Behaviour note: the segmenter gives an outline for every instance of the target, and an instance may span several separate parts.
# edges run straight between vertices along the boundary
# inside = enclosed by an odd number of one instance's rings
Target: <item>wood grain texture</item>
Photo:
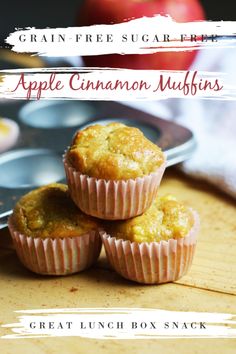
[[[0,257],[0,267],[1,271],[0,286],[2,290],[0,296],[1,320],[3,324],[17,322],[17,315],[13,311],[27,309],[77,307],[131,307],[155,308],[184,311],[223,312],[234,313],[236,308],[236,296],[217,293],[171,283],[158,286],[145,286],[132,283],[123,279],[113,271],[105,268],[102,258],[98,267],[76,275],[58,278],[37,276],[22,267],[11,250],[2,250]],[[147,350],[151,353],[155,352],[188,354],[195,353],[221,353],[234,354],[236,339],[197,339],[159,340],[95,340],[83,339],[78,337],[68,338],[61,338],[8,340],[0,339],[1,353],[34,353],[38,354],[53,353],[102,353],[106,354],[123,352],[124,354],[141,353]],[[0,328],[0,336],[11,332],[6,328]]]

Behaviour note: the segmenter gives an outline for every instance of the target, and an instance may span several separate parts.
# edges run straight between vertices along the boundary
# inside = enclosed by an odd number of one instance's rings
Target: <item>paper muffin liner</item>
[[[166,160],[157,171],[143,177],[139,177],[135,179],[121,180],[107,180],[90,177],[81,173],[71,166],[66,157],[66,155],[64,155],[63,159],[69,191],[74,203],[86,214],[99,218],[109,220],[116,220],[127,219],[142,214],[145,210],[149,208],[156,196],[166,165]]]
[[[34,272],[39,274],[50,275],[65,275],[79,272],[91,266],[98,259],[101,249],[102,243],[99,234],[99,230],[90,232],[80,236],[68,238],[48,238],[44,239],[40,238],[35,238],[23,235],[16,230],[10,217],[9,219],[8,225],[18,257],[25,267]]]
[[[104,231],[100,232],[101,237],[104,245],[107,257],[111,265],[115,271],[125,278],[139,283],[150,284],[159,284],[174,281],[186,274],[191,266],[196,246],[197,234],[199,230],[199,218],[197,213],[192,211],[194,219],[194,224],[186,237],[178,239],[172,239],[165,241],[147,243],[147,242],[140,243],[127,240],[117,239],[108,234]]]

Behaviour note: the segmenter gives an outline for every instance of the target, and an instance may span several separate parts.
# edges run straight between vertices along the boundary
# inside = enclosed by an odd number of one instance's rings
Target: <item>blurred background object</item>
[[[120,0],[119,2],[115,0],[85,0],[79,12],[78,18],[77,22],[79,26],[85,26],[97,24],[101,24],[120,23],[132,18],[139,18],[143,16],[151,17],[157,14],[165,16],[168,15],[178,22],[187,22],[204,20],[205,16],[203,8],[199,0],[180,0],[176,1],[170,0],[148,0],[150,1],[143,0],[139,1],[129,0]],[[187,70],[192,63],[198,51],[175,51],[173,52],[160,52],[149,55],[122,55],[118,54],[94,56],[87,56],[83,58],[86,66],[93,67],[97,66],[102,67],[115,67],[133,69],[173,70]],[[145,27],[142,32],[145,33]]]
[[[0,54],[0,69],[22,67],[22,68],[27,67],[32,68],[36,67],[40,68],[45,66],[44,61],[43,59],[35,56],[31,56],[27,54],[21,54],[13,52],[8,49],[1,49]]]
[[[16,144],[17,140],[19,136],[19,128],[18,124],[14,121],[10,119],[4,118],[0,118],[0,153],[1,153],[7,150]]]

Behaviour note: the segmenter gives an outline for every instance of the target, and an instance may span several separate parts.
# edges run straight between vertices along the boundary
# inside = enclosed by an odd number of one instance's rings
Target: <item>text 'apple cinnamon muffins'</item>
[[[70,198],[67,186],[62,184],[56,183],[42,187],[30,192],[21,198],[16,205],[8,223],[10,231],[18,257],[25,266],[35,273],[53,275],[63,275],[70,274],[84,270],[93,264],[97,259],[101,250],[101,242],[99,234],[100,226],[98,221],[80,211]]]
[[[121,275],[127,279],[146,284],[158,284],[176,280],[183,276],[190,268],[195,250],[197,234],[199,230],[199,218],[197,213],[176,200],[173,196],[165,196],[156,199],[152,205],[143,215],[124,221],[119,221],[107,222],[104,227],[105,231],[100,232],[108,259],[112,267]]]
[[[145,210],[149,208],[156,196],[159,185],[166,166],[165,156],[159,147],[147,139],[139,129],[126,126],[120,123],[112,123],[105,126],[99,125],[90,126],[81,131],[77,132],[70,147],[65,154],[63,159],[65,168],[70,195],[78,207],[85,213],[103,219],[112,220],[127,219],[142,214]]]

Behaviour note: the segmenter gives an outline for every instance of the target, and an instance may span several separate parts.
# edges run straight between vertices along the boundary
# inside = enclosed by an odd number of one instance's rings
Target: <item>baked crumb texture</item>
[[[132,242],[154,242],[152,241],[160,242],[161,240],[178,239],[187,236],[194,223],[193,215],[190,209],[189,209],[181,203],[176,200],[172,195],[166,195],[168,196],[158,197],[147,211],[143,214],[134,218],[124,221],[108,222],[105,228],[110,235],[119,239],[129,240]]]
[[[112,123],[105,126],[99,125],[94,125],[76,133],[71,146],[67,153],[67,157],[72,166],[77,170],[86,175],[102,179],[118,180],[125,179],[133,179],[145,176],[157,170],[164,163],[164,157],[163,153],[159,147],[147,139],[139,129],[133,127],[129,127],[120,123]]]
[[[59,238],[80,236],[92,230],[97,230],[99,226],[96,220],[82,213],[75,205],[69,196],[68,189],[66,185],[56,183],[42,187],[30,192],[21,198],[14,208],[12,219],[14,226],[17,230],[17,231],[26,236],[45,238]]]

